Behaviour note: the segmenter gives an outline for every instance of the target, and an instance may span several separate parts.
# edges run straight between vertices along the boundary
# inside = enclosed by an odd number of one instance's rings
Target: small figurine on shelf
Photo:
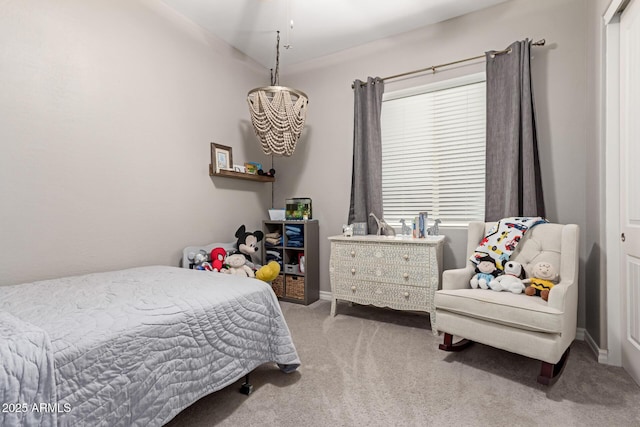
[[[275,169],[271,168],[268,172],[266,172],[261,168],[257,170],[258,175],[262,176],[275,177],[275,173],[276,173]]]
[[[377,235],[380,235],[395,236],[395,230],[383,219],[378,219],[374,213],[370,213],[369,216],[374,218],[377,224],[378,229],[377,231]]]
[[[406,223],[405,219],[401,219],[400,222],[402,226],[402,230],[401,234],[404,235],[410,236],[412,233],[412,228],[408,225],[406,225]]]
[[[441,220],[439,219],[435,219],[435,221],[433,225],[427,229],[427,235],[432,235],[436,236],[439,235],[439,225],[441,222]]]

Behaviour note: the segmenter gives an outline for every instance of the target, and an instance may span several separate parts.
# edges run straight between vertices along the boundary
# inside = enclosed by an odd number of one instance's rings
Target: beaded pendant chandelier
[[[271,69],[271,86],[256,88],[250,91],[247,99],[254,131],[260,140],[263,151],[266,155],[292,156],[305,123],[308,98],[304,92],[279,85],[279,54],[280,36],[278,30],[277,41],[275,74]]]

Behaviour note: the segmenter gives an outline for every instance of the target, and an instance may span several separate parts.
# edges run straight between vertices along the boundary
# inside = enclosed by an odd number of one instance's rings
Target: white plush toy
[[[513,293],[522,293],[526,287],[523,282],[524,270],[521,264],[516,261],[509,261],[504,264],[504,274],[501,275],[493,279],[489,284],[490,288],[495,291],[509,291]]]
[[[246,260],[245,256],[241,253],[229,254],[225,259],[225,263],[229,267],[222,271],[225,273],[238,275],[246,277],[255,277],[253,270],[245,264]]]

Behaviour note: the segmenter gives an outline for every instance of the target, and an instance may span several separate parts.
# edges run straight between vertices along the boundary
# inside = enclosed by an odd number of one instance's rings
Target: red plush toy
[[[226,250],[221,247],[217,247],[211,250],[210,257],[212,267],[212,271],[221,272],[224,267],[224,262],[226,255]]]

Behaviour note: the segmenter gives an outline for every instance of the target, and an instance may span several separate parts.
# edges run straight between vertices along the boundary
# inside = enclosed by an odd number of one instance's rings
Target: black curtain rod
[[[428,71],[435,73],[436,69],[457,64],[474,60],[485,58],[485,54],[477,56],[463,59],[447,63],[436,65],[421,69],[385,77],[380,79],[383,81],[403,77],[408,75],[420,73]],[[532,43],[533,46],[544,46],[546,42],[545,38]],[[493,53],[493,56],[511,52],[511,48],[507,48],[507,49],[499,51]],[[363,82],[360,86],[364,86],[368,83]],[[351,85],[352,89],[354,88],[354,84]]]

